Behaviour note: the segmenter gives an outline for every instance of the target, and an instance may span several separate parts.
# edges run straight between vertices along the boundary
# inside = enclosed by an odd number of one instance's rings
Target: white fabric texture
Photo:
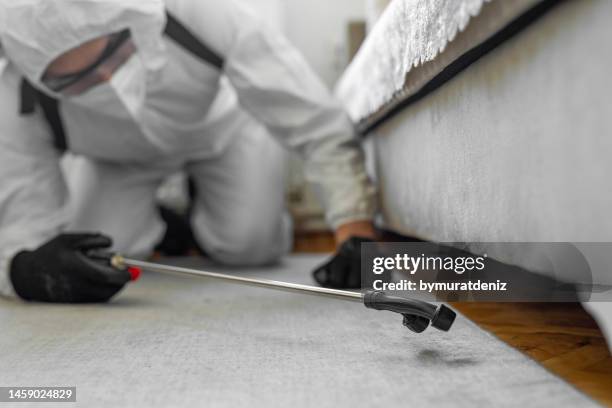
[[[77,387],[77,407],[258,407],[362,408],[381,407],[442,407],[446,408],[509,407],[597,407],[596,403],[519,351],[508,346],[460,314],[448,333],[429,328],[423,334],[415,334],[403,327],[401,314],[368,309],[357,303],[230,284],[218,281],[145,273],[140,281],[130,285],[108,305],[74,306],[27,304],[0,300],[0,351],[0,384],[72,385]],[[313,284],[309,271],[325,260],[324,256],[290,256],[279,266],[254,270],[221,268],[197,259],[171,260],[174,264],[232,274],[306,284]]]
[[[608,46],[612,33],[608,17],[612,12],[612,1],[564,2],[517,36],[503,44],[426,98],[411,106],[376,130],[371,136],[372,148],[381,195],[381,210],[389,227],[404,233],[443,242],[573,242],[586,256],[592,271],[594,284],[612,285],[609,244],[602,245],[608,254],[607,262],[595,262],[597,242],[612,243],[612,192],[610,185],[612,146],[610,121],[612,85],[608,67],[612,65],[612,49]],[[611,339],[610,308],[598,305],[593,310]],[[496,258],[524,266],[525,256],[497,251]],[[612,297],[609,291],[592,296],[609,301]]]
[[[170,157],[217,158],[237,136],[239,128],[229,120],[243,109],[285,146],[296,150],[305,159],[307,178],[317,186],[326,208],[328,222],[334,227],[349,221],[371,219],[375,209],[374,190],[364,168],[362,151],[349,118],[339,103],[332,97],[295,49],[277,32],[267,26],[241,2],[209,0],[168,0],[164,3],[114,0],[16,0],[0,4],[0,39],[7,58],[1,77],[0,172],[0,261],[1,291],[7,292],[5,264],[17,248],[32,248],[62,229],[67,219],[62,210],[65,199],[62,176],[57,163],[58,157],[40,113],[26,118],[18,116],[20,78],[25,75],[44,92],[39,80],[47,64],[60,54],[83,41],[128,27],[133,29],[137,47],[148,68],[146,98],[141,106],[121,119],[111,119],[98,111],[95,106],[64,99],[61,106],[71,152],[98,160],[120,163],[149,163]],[[207,65],[161,34],[164,18],[164,5],[191,31],[226,60],[223,72]],[[25,233],[30,239],[20,238]]]
[[[23,0],[14,0],[0,4],[0,41],[8,57],[33,84],[40,84],[41,77],[49,63],[63,52],[76,47],[87,41],[128,28],[137,47],[148,68],[154,70],[158,69],[164,64],[162,34],[165,24],[164,2],[160,0]]]
[[[394,0],[387,8],[337,86],[336,93],[345,104],[353,120],[357,122],[378,118],[392,108],[394,104],[416,93],[430,80],[466,51],[483,42],[539,0],[441,0],[429,1],[407,0]]]
[[[52,147],[52,140],[39,117],[35,120],[19,117],[19,96],[17,90],[20,81],[16,76],[7,74],[11,67],[5,67],[0,79],[0,168],[0,294],[13,295],[13,290],[8,278],[8,264],[15,253],[20,250],[33,248],[56,235],[65,227],[68,220],[66,187],[63,179],[60,175],[59,155]]]
[[[168,175],[181,171],[191,176],[195,183],[197,192],[193,212],[192,227],[198,243],[209,257],[223,264],[240,265],[256,265],[274,262],[290,250],[292,233],[290,220],[286,213],[284,197],[287,153],[267,132],[264,128],[242,111],[235,111],[235,115],[227,122],[238,135],[223,153],[215,158],[199,159],[195,156],[182,155],[150,163],[115,163],[78,156],[65,158],[64,168],[70,192],[71,219],[69,229],[75,231],[101,231],[113,237],[113,250],[130,256],[139,257],[149,255],[163,235],[164,226],[157,209],[155,197],[157,188]]]

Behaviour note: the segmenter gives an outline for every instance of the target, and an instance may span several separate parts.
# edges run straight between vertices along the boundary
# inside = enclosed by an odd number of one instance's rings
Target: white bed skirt
[[[612,47],[609,42],[612,37],[612,2],[606,0],[566,1],[514,38],[504,43],[439,89],[387,121],[368,138],[368,150],[381,191],[382,212],[386,226],[403,233],[441,242],[572,242],[589,252],[587,242],[612,242]],[[607,332],[611,332],[612,303],[599,303],[591,306]],[[589,259],[593,263],[594,283],[612,284],[611,263],[604,262],[595,267],[594,259]],[[521,260],[510,254],[498,253],[496,258],[521,265]]]

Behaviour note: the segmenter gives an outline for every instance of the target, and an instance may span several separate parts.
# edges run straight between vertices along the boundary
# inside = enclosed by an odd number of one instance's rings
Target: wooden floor
[[[596,323],[579,304],[573,303],[544,304],[540,303],[482,303],[456,303],[451,305],[463,314],[510,345],[522,351],[593,398],[608,406],[612,406],[612,357],[609,352],[602,334]]]
[[[486,330],[491,332],[503,341],[528,355],[548,369],[604,405],[612,407],[612,357],[609,352],[602,334],[596,323],[579,304],[573,303],[546,304],[540,303],[480,303],[455,303],[451,305]],[[332,252],[334,245],[331,235],[322,233],[296,235],[295,252]]]

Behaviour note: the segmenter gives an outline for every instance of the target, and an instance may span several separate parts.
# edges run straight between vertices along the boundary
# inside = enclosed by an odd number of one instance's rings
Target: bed
[[[612,81],[608,78],[612,66],[611,27],[612,2],[601,0],[534,1],[473,0],[420,2],[397,0],[391,3],[335,90],[364,136],[372,172],[380,187],[381,210],[384,224],[395,231],[433,241],[456,242],[571,242],[585,254],[593,271],[593,282],[602,288],[597,298],[610,300],[609,244],[612,240],[612,189],[610,183],[612,148]],[[538,270],[538,265],[522,265],[523,255],[500,250],[493,255],[500,260]],[[605,328],[612,314],[608,303],[593,303],[591,307],[603,311],[596,314]],[[479,244],[474,252],[491,250]]]

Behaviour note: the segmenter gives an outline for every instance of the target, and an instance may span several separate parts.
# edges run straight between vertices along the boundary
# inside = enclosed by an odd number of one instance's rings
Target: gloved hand
[[[98,261],[88,258],[86,254],[88,251],[109,248],[112,244],[112,239],[100,234],[61,234],[33,251],[23,251],[14,256],[10,266],[10,278],[17,294],[24,300],[60,303],[85,303],[106,302],[122,289],[125,284],[130,280],[130,273],[126,270],[117,269],[102,261]]]
[[[343,288],[350,289],[361,288],[361,243],[372,242],[374,240],[358,237],[352,237],[345,241],[341,246],[338,252],[328,261],[316,269],[313,273],[314,279],[323,287],[339,289]]]

